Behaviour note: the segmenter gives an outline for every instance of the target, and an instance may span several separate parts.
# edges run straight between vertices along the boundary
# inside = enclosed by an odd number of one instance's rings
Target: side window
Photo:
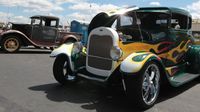
[[[40,19],[32,19],[31,22],[32,25],[40,25]]]
[[[50,24],[51,27],[56,27],[57,21],[56,20],[52,20]]]
[[[57,20],[53,20],[45,18],[45,19],[42,20],[42,26],[53,27],[57,27]]]
[[[176,14],[172,14],[171,25],[171,27],[177,30],[180,29],[188,29],[189,25],[188,24],[188,17],[184,15]]]
[[[128,26],[133,25],[133,18],[130,16],[122,15],[120,18],[120,26]]]

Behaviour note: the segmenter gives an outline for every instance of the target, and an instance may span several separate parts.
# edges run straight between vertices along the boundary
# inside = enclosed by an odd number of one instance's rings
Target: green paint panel
[[[141,54],[143,55],[139,55],[132,58],[132,60],[136,62],[140,62],[144,60],[148,55],[149,54]]]
[[[189,62],[188,71],[192,73],[200,73],[200,68],[199,70],[200,66],[200,45],[193,45],[191,46],[190,47],[190,48],[188,52],[186,58],[187,56],[187,61]]]

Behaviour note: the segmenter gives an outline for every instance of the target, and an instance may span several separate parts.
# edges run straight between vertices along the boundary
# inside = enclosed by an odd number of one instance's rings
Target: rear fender
[[[187,71],[191,73],[200,73],[200,68],[199,70],[200,66],[200,45],[191,45],[189,48],[189,49],[186,56],[187,62],[189,62],[189,66],[187,67]]]
[[[56,57],[60,55],[65,55],[66,57],[67,58],[68,58],[70,65],[71,70],[74,71],[74,65],[71,58],[72,51],[73,47],[73,43],[64,43],[66,44],[62,44],[62,45],[51,52],[50,57],[53,57],[51,58]]]
[[[162,61],[161,61],[160,57],[159,57],[156,55],[152,53],[148,52],[143,52],[141,53],[133,53],[130,55],[123,61],[122,62],[120,66],[120,71],[122,71],[124,73],[136,73],[140,71],[147,62],[151,61],[155,61],[155,62],[160,64],[158,65],[162,65]]]
[[[78,41],[76,36],[74,35],[65,35],[61,40],[61,44],[69,42],[77,42]]]

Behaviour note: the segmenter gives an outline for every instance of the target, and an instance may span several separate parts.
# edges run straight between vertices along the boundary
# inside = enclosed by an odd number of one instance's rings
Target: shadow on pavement
[[[200,78],[198,78],[194,80],[183,85],[179,87],[175,87],[177,88],[169,86],[163,87],[161,89],[158,101],[156,102],[159,103],[161,102],[177,96],[185,92],[193,87],[198,84],[199,84],[200,80]]]
[[[113,89],[111,90],[106,89],[106,88],[99,85],[95,85],[92,83],[84,81],[82,81],[77,84],[69,86],[62,86],[56,83],[52,84],[41,85],[37,86],[31,87],[28,89],[35,91],[43,91],[46,93],[46,97],[50,100],[56,102],[65,102],[63,101],[80,104],[83,109],[90,110],[95,110],[98,112],[140,112],[134,106],[127,102],[123,91]]]
[[[78,103],[83,105],[80,106],[84,109],[91,110],[95,110],[98,112],[139,112],[134,105],[132,105],[129,101],[128,103],[124,92],[118,89],[114,89],[110,90],[98,85],[90,84],[92,83],[82,81],[77,84],[69,86],[62,86],[56,83],[52,84],[48,84],[30,87],[29,89],[35,91],[44,91],[46,94],[46,96],[49,100],[57,102],[65,102],[63,101],[74,103]],[[186,91],[200,82],[196,81],[197,80],[194,81],[178,88],[174,88],[168,87],[161,90],[160,96],[157,102],[158,103],[167,100],[176,96]]]

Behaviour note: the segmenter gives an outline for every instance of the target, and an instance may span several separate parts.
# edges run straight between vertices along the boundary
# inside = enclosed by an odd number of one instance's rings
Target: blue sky
[[[193,16],[193,18],[200,18],[200,0],[0,0],[0,21],[5,22],[9,21],[16,22],[25,23],[29,22],[29,17],[35,15],[50,15],[57,16],[61,19],[61,23],[63,24],[67,24],[68,23],[72,20],[90,21],[93,16],[102,11],[108,11],[117,8],[135,5],[140,7],[159,6],[176,7],[185,9],[189,11],[190,11]]]

